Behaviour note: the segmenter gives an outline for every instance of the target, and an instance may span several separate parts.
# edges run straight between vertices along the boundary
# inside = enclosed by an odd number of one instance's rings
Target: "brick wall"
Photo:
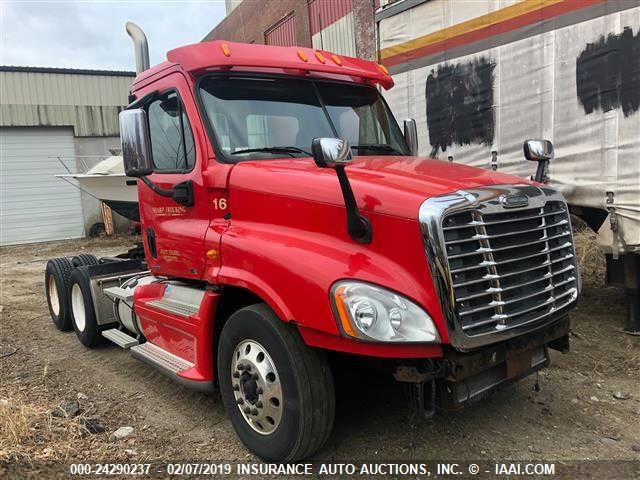
[[[240,5],[205,37],[204,41],[222,39],[232,41],[261,44],[265,44],[264,32],[270,27],[293,11],[296,17],[296,43],[301,46],[311,47],[311,40],[307,2],[303,0],[244,0]]]
[[[353,0],[354,20],[354,28],[357,57],[367,60],[375,60],[376,52],[376,43],[375,20],[374,16],[376,0]]]
[[[244,0],[219,24],[205,37],[202,41],[222,39],[232,41],[265,44],[264,32],[292,11],[296,14],[296,42],[299,46],[312,47],[309,19],[308,5],[306,0]],[[376,0],[352,0],[354,15],[354,27],[357,56],[365,59],[374,60],[376,45],[374,15]]]

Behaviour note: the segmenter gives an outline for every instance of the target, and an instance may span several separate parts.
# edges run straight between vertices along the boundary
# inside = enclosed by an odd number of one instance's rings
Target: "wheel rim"
[[[281,383],[274,361],[264,347],[259,343],[253,340],[244,340],[237,345],[233,353],[231,365],[232,387],[236,403],[244,419],[254,431],[264,435],[272,433],[278,426],[282,418],[283,406],[283,399]]]
[[[82,292],[78,284],[74,284],[72,288],[71,295],[71,303],[74,322],[77,328],[80,332],[84,331],[86,323],[85,309],[84,304],[84,300]]]
[[[55,316],[59,316],[60,312],[60,302],[56,283],[53,275],[49,275],[47,282],[48,284],[48,290],[49,302],[52,310]]]

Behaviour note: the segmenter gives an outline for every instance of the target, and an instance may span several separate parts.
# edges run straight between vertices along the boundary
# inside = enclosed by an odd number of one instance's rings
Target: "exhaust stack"
[[[131,38],[134,44],[134,49],[136,65],[136,73],[138,74],[150,68],[148,44],[146,36],[142,29],[139,26],[132,22],[126,22],[126,31]]]

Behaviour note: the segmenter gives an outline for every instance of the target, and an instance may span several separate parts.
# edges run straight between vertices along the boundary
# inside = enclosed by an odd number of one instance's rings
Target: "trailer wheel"
[[[97,257],[91,254],[80,254],[73,257],[71,261],[74,266],[77,267],[87,265],[97,265],[99,262]]]
[[[69,301],[71,313],[72,324],[78,338],[83,345],[89,348],[95,347],[101,341],[100,329],[97,323],[90,285],[90,278],[85,267],[74,268],[71,278],[70,300]]]
[[[68,331],[72,329],[69,302],[69,296],[71,288],[71,275],[74,267],[69,259],[65,257],[50,259],[47,263],[45,271],[45,293],[51,318],[57,329],[61,331]]]
[[[293,462],[309,456],[323,446],[332,430],[335,408],[335,396],[333,378],[327,362],[322,352],[307,347],[293,328],[285,324],[264,304],[256,304],[239,310],[232,315],[225,324],[220,335],[218,350],[218,378],[223,402],[236,432],[245,445],[258,456],[268,461],[279,462]]]

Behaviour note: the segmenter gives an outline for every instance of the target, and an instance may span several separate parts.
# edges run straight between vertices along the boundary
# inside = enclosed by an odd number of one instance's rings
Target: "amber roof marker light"
[[[326,59],[322,53],[318,51],[316,51],[315,54],[315,56],[320,63],[324,64],[326,63]]]
[[[307,62],[308,62],[309,59],[306,53],[300,49],[297,49],[297,55],[302,61]]]
[[[223,56],[230,57],[231,55],[231,50],[228,44],[226,43],[222,43],[220,47],[222,52],[225,55]]]
[[[377,66],[380,71],[386,75],[389,76],[390,74],[387,68],[383,65],[379,63],[377,63]]]
[[[333,54],[331,54],[331,58],[335,64],[339,65],[337,66],[342,66],[342,61],[337,55]]]

